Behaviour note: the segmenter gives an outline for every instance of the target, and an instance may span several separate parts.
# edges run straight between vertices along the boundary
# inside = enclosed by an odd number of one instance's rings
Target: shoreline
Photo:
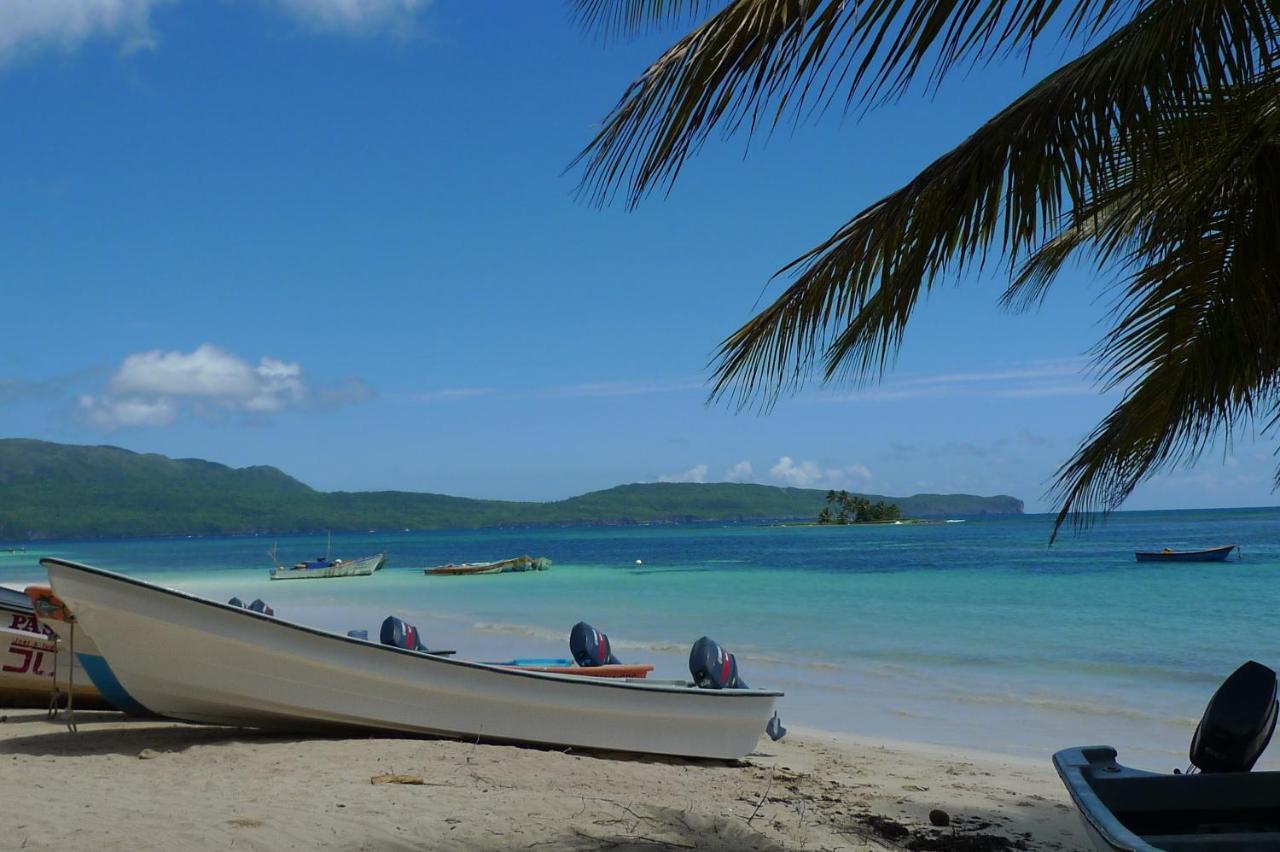
[[[0,758],[6,765],[0,791],[9,802],[28,802],[8,832],[15,848],[53,850],[87,845],[99,851],[206,848],[387,850],[428,849],[812,849],[887,848],[921,837],[943,850],[977,842],[984,849],[1070,850],[1087,848],[1073,807],[1049,762],[916,743],[877,740],[806,728],[793,730],[780,744],[763,738],[754,754],[738,765],[431,739],[353,735],[305,736],[136,719],[105,713],[78,713],[79,733],[72,734],[42,711],[0,711]],[[384,773],[415,774],[422,784],[373,784],[371,778]],[[953,822],[946,830],[930,827],[929,812],[945,810]]]

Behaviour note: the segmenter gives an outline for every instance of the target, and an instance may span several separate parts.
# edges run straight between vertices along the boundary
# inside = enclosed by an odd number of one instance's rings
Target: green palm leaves
[[[717,10],[660,57],[633,83],[579,158],[585,192],[599,204],[620,196],[630,205],[675,180],[685,162],[713,132],[754,131],[831,107],[864,109],[898,95],[918,77],[933,87],[954,67],[1028,50],[1048,32],[1094,45],[1044,79],[901,188],[866,208],[778,273],[790,282],[778,298],[721,344],[715,362],[713,397],[766,406],[812,377],[873,381],[883,375],[922,294],[972,265],[998,259],[1012,271],[1005,304],[1017,308],[1036,305],[1067,259],[1085,255],[1102,269],[1118,270],[1121,294],[1114,327],[1094,351],[1103,380],[1126,389],[1124,399],[1060,470],[1055,490],[1064,520],[1115,507],[1150,473],[1196,456],[1216,435],[1280,415],[1280,194],[1280,83],[1277,78],[1279,0],[1078,0],[1069,6],[1054,0],[732,0],[576,0],[583,20],[620,32]]]

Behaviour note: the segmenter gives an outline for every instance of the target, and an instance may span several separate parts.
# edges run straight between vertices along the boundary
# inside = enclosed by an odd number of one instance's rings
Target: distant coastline
[[[328,529],[334,532],[580,526],[617,526],[711,522],[810,522],[823,506],[827,491],[742,483],[646,483],[622,485],[557,501],[531,502],[474,499],[418,492],[320,492],[272,467],[260,466],[237,469],[199,459],[175,459],[105,446],[77,446],[25,439],[0,439],[0,542],[20,542],[64,539],[296,534]],[[865,494],[871,500],[887,500],[900,505],[903,515],[914,519],[1022,515],[1023,501],[1007,495],[923,494],[901,497]]]

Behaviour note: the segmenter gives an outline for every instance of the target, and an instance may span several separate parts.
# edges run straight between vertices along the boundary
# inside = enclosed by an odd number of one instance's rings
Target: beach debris
[[[381,773],[371,777],[371,784],[425,785],[426,781],[421,775],[397,773]]]
[[[934,809],[929,812],[928,817],[931,824],[936,827],[945,827],[950,825],[951,820],[950,816],[946,811],[939,809]]]
[[[889,817],[873,814],[865,814],[858,817],[858,820],[876,835],[884,839],[897,842],[909,837],[911,832],[905,825]]]
[[[906,848],[912,852],[1009,852],[1009,850],[1027,850],[1028,846],[1025,838],[1010,839],[1004,836],[986,833],[919,832],[906,844]]]
[[[137,755],[140,760],[147,760],[157,758],[161,756],[162,752],[149,748],[144,748]]]

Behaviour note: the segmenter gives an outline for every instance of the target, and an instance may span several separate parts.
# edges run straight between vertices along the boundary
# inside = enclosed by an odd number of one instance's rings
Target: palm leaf
[[[670,186],[686,160],[718,126],[728,135],[742,126],[772,128],[786,116],[798,118],[834,103],[865,104],[900,94],[932,56],[931,83],[936,85],[957,63],[987,59],[1036,44],[1056,13],[1065,17],[1065,38],[1107,29],[1123,12],[1140,8],[1112,0],[1078,0],[1067,10],[1056,0],[871,0],[861,4],[836,0],[735,0],[666,51],[629,87],[596,136],[573,162],[583,169],[581,192],[596,203],[607,203],[620,191],[631,206],[657,187]],[[1097,117],[1097,96],[1114,83],[1123,91],[1114,106],[1177,103],[1204,89],[1214,90],[1251,77],[1275,50],[1275,21],[1267,0],[1176,0],[1144,5],[1124,28],[1122,43],[1138,52],[1103,69],[1077,65],[1075,79],[1082,84],[1082,116]],[[1125,117],[1124,126],[1150,132],[1149,108]],[[598,10],[611,6],[621,14],[635,4],[588,4]],[[637,2],[653,12],[668,5]],[[1077,131],[1091,132],[1085,121]]]

